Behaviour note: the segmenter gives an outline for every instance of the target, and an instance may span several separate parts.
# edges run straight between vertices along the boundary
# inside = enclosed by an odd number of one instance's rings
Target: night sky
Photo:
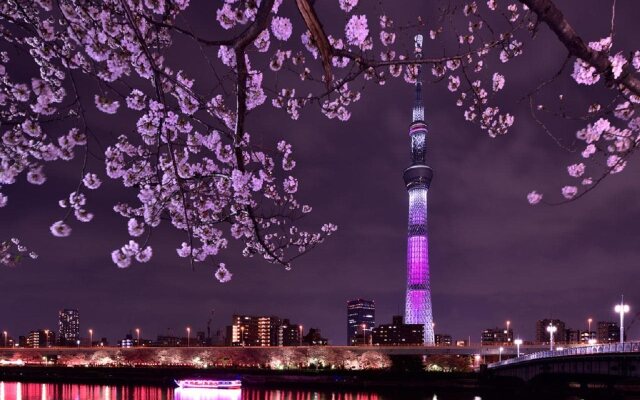
[[[21,182],[3,189],[9,196],[9,205],[0,210],[0,239],[17,236],[41,255],[15,268],[0,267],[0,327],[16,336],[37,328],[57,329],[57,310],[64,308],[79,308],[83,335],[92,327],[96,337],[107,336],[112,343],[138,326],[148,339],[167,332],[183,335],[188,324],[195,331],[204,330],[212,308],[215,312],[212,327],[219,330],[230,323],[232,314],[276,315],[310,327],[319,327],[332,344],[346,344],[346,300],[360,297],[376,300],[377,323],[387,323],[404,308],[407,216],[408,199],[401,173],[410,163],[408,133],[413,97],[412,86],[395,79],[383,87],[367,87],[361,100],[352,108],[353,117],[346,123],[325,119],[316,108],[303,111],[300,121],[293,121],[268,105],[250,115],[249,130],[272,144],[282,136],[293,144],[301,186],[299,198],[315,207],[306,223],[315,228],[326,222],[335,222],[340,230],[317,249],[297,260],[291,272],[257,259],[243,259],[236,244],[220,257],[234,274],[232,282],[221,284],[213,277],[214,266],[199,266],[194,273],[175,253],[184,236],[166,225],[153,234],[154,259],[121,271],[111,261],[109,253],[127,241],[126,221],[110,210],[115,202],[130,195],[94,167],[106,183],[99,191],[89,193],[89,209],[97,215],[91,224],[72,223],[73,232],[70,238],[53,238],[48,227],[64,214],[56,202],[72,191],[77,182],[77,170],[63,164],[48,167],[49,179],[42,188]],[[577,201],[562,206],[528,205],[525,194],[534,189],[545,193],[545,200],[561,200],[560,187],[571,182],[565,167],[579,160],[579,151],[571,153],[560,148],[531,118],[524,95],[559,69],[567,53],[544,25],[534,40],[525,39],[524,55],[503,66],[494,55],[491,67],[498,67],[508,80],[497,104],[517,117],[511,133],[492,140],[476,126],[465,121],[445,83],[425,85],[426,118],[429,128],[428,163],[436,173],[429,194],[429,237],[432,292],[436,333],[449,333],[456,339],[478,340],[483,329],[511,323],[516,335],[533,340],[536,319],[559,318],[575,329],[586,329],[587,319],[616,320],[612,307],[623,293],[632,310],[629,322],[640,309],[639,267],[640,173],[636,156],[623,173],[606,179],[597,189]],[[556,2],[586,41],[592,41],[608,35],[610,1],[560,1]],[[572,61],[563,76],[540,96],[548,106],[557,106],[562,93],[569,108],[584,110],[591,99],[610,98],[604,87],[578,87],[569,79]],[[640,18],[640,9],[630,0],[618,1],[616,48],[634,50],[634,26]],[[419,0],[388,3],[386,11],[399,23],[408,22],[411,15],[425,14],[429,29],[436,11]],[[551,131],[570,147],[583,122],[544,117]],[[117,135],[132,122],[95,113],[93,123],[105,135]],[[342,25],[344,17],[336,5],[318,5],[318,14],[326,24]],[[197,27],[215,23],[212,16],[191,14]],[[629,330],[630,339],[639,339],[640,322]],[[299,24],[299,16],[290,9],[286,12]],[[301,32],[299,25],[293,29],[296,41]]]

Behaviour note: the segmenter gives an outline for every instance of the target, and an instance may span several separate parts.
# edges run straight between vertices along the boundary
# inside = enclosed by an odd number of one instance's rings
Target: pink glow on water
[[[0,382],[0,400],[119,400],[123,399],[132,400],[295,400],[327,399],[336,400],[380,400],[379,395],[374,393],[343,392],[319,393],[315,391],[300,389],[290,389],[282,390],[251,388],[226,390],[227,389],[176,389],[141,386],[107,386],[99,385],[24,383],[10,382]]]
[[[185,388],[177,388],[174,393],[174,400],[240,400],[242,397],[242,389],[213,389],[191,388],[183,389]]]

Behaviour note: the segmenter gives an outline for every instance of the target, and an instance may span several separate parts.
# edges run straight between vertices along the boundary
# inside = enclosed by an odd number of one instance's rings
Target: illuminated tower
[[[433,175],[432,169],[425,164],[427,127],[424,121],[424,107],[422,99],[421,67],[419,65],[415,88],[416,92],[416,99],[413,108],[412,123],[409,130],[411,142],[411,166],[405,170],[403,176],[409,195],[409,210],[407,260],[407,283],[405,317],[405,324],[419,324],[424,325],[424,344],[429,345],[435,345],[431,299],[430,275],[428,257],[427,212],[427,194]],[[423,39],[422,35],[416,35],[415,40],[416,58],[422,58],[422,47]]]

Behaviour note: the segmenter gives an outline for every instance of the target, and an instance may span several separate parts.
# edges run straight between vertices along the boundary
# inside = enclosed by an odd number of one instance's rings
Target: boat
[[[241,389],[241,380],[218,380],[196,379],[185,379],[183,380],[175,380],[175,382],[180,388],[185,389],[197,388],[204,389]]]

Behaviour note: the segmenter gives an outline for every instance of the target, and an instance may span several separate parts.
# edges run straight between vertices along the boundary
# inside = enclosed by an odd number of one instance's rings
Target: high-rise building
[[[302,326],[297,324],[293,324],[287,319],[284,320],[274,316],[256,316],[234,315],[232,319],[232,325],[228,328],[229,336],[228,345],[235,346],[297,346],[301,344],[301,339],[303,332]]]
[[[481,341],[481,345],[494,345],[513,344],[513,329],[507,329],[501,328],[495,327],[497,328],[492,328],[486,329],[482,332]]]
[[[350,345],[363,344],[366,336],[371,334],[371,330],[375,327],[375,305],[373,300],[355,299],[347,302],[347,344]]]
[[[406,345],[420,345],[423,343],[424,331],[424,326],[421,324],[404,324],[402,316],[393,316],[391,324],[381,324],[372,330],[372,339],[371,343],[375,345],[389,346]]]
[[[281,331],[282,322],[280,318],[272,316],[260,316],[262,317],[257,317],[258,321],[258,338],[259,346],[278,346],[281,339],[280,333]]]
[[[75,309],[64,309],[59,312],[59,342],[61,346],[76,346],[80,338],[80,326],[79,311]]]
[[[260,346],[260,341],[258,337],[258,319],[257,317],[242,315],[233,315],[232,319],[231,334],[231,346]]]
[[[278,346],[298,346],[301,344],[301,340],[303,329],[301,325],[291,323],[289,319],[284,319],[280,328],[279,339]]]
[[[620,331],[619,324],[615,322],[599,321],[597,325],[597,342],[602,344],[603,343],[618,343],[620,340]]]
[[[409,129],[411,145],[411,166],[404,171],[403,177],[409,196],[409,209],[407,259],[407,281],[405,315],[405,323],[410,324],[420,324],[424,326],[424,343],[428,345],[435,345],[431,297],[430,276],[428,256],[427,211],[427,194],[433,175],[432,169],[426,165],[426,150],[427,128],[424,119],[424,107],[422,97],[421,66],[418,65],[415,89],[416,93],[416,99],[413,108],[412,124]],[[422,58],[422,35],[416,35],[415,40],[416,58]]]
[[[554,334],[554,343],[561,343],[565,342],[566,338],[566,326],[564,322],[558,319],[544,319],[536,322],[536,334],[535,339],[537,343],[550,343],[550,334],[547,330],[550,324],[555,327],[556,331]]]
[[[25,347],[34,348],[38,348],[51,347],[55,342],[55,333],[49,330],[42,329],[40,330],[35,330],[30,332],[26,338]]]

